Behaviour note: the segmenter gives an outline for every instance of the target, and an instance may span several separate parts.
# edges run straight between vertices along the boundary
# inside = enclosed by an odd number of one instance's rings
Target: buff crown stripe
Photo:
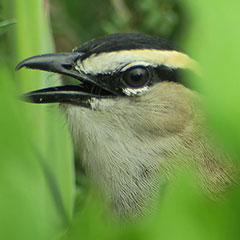
[[[124,50],[112,52],[102,52],[104,53],[90,55],[89,57],[78,63],[78,69],[86,73],[95,74],[100,74],[98,73],[106,74],[120,69],[124,66],[136,62],[136,66],[140,62],[145,62],[145,66],[152,66],[154,67],[162,65],[166,66],[170,68],[175,68],[190,69],[197,72],[199,68],[197,62],[189,57],[189,56],[183,53],[177,51],[169,50],[144,49],[143,49],[135,49],[131,50]]]

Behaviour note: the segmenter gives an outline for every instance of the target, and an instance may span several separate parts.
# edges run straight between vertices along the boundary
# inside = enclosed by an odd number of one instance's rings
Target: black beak
[[[32,69],[36,69],[45,71],[58,73],[69,76],[73,77],[81,81],[81,85],[74,85],[60,86],[43,89],[27,93],[22,96],[25,101],[36,103],[49,103],[58,102],[79,103],[79,104],[88,102],[86,101],[92,97],[99,98],[113,96],[114,94],[97,86],[94,81],[81,75],[76,69],[77,62],[83,55],[83,53],[75,52],[69,53],[61,53],[40,55],[25,59],[16,66],[16,71],[24,67]]]

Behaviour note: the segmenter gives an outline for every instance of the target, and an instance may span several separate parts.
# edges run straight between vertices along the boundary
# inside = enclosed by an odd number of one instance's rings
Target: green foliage
[[[2,6],[4,22],[0,26],[6,30],[1,34],[0,44],[1,48],[0,69],[0,103],[1,111],[0,126],[1,130],[0,145],[1,160],[0,165],[0,206],[1,210],[0,219],[0,239],[56,239],[65,229],[72,216],[73,200],[73,178],[71,146],[67,131],[64,126],[64,121],[57,109],[56,105],[36,107],[19,101],[18,95],[26,91],[41,87],[48,84],[49,75],[35,72],[23,71],[16,74],[14,70],[17,62],[27,57],[45,52],[53,51],[52,42],[46,16],[43,10],[43,1],[4,1]],[[6,20],[12,18],[16,19],[16,23],[12,25],[13,21]],[[59,81],[53,78],[53,84]]]
[[[7,30],[11,25],[16,23],[16,20],[12,19],[8,19],[10,20],[1,21],[0,24],[0,35],[7,31]]]
[[[57,40],[57,47],[64,49],[70,45],[65,43],[68,41],[74,45],[79,46],[79,44],[102,35],[120,32],[144,32],[149,34],[158,35],[167,38],[174,38],[177,29],[181,29],[185,19],[182,15],[181,5],[175,0],[143,0],[128,1],[116,0],[95,0],[93,1],[63,0],[61,5],[58,0],[53,0],[52,13],[52,21],[53,31]]]
[[[224,199],[214,202],[201,195],[194,183],[193,178],[184,172],[178,173],[176,180],[167,186],[163,198],[159,199],[158,208],[153,216],[140,223],[121,227],[117,222],[111,223],[101,203],[92,192],[88,191],[89,187],[82,175],[76,176],[80,186],[78,190],[73,211],[73,196],[74,192],[71,145],[63,118],[55,105],[42,106],[22,103],[17,98],[22,92],[58,84],[59,80],[53,74],[22,70],[14,73],[15,65],[21,60],[30,56],[54,51],[48,20],[48,1],[39,0],[11,1],[4,0],[0,9],[0,107],[1,111],[0,130],[0,239],[60,239],[64,240],[85,239],[136,239],[140,240],[149,239],[180,239],[233,240],[239,238],[240,192],[238,187]],[[182,25],[191,15],[192,29],[185,47],[200,61],[203,71],[202,76],[194,83],[205,95],[205,108],[209,118],[209,125],[220,144],[239,161],[240,153],[240,109],[240,82],[238,78],[238,69],[240,46],[240,34],[237,30],[240,20],[238,11],[240,4],[237,0],[233,0],[230,4],[223,1],[157,0],[116,1],[98,0],[87,1],[71,0],[54,1],[51,7],[52,25],[57,48],[68,50],[90,39],[103,34],[124,31],[133,31],[144,32],[165,37],[183,39],[179,31],[189,24]],[[190,16],[183,16],[184,11]]]
[[[240,138],[240,90],[240,85],[238,69],[240,46],[239,44],[240,32],[236,29],[240,22],[239,11],[240,3],[235,0],[229,5],[222,1],[210,3],[197,1],[193,4],[189,4],[195,20],[195,28],[190,38],[192,51],[194,52],[199,60],[204,71],[203,76],[198,85],[206,93],[207,99],[205,107],[207,111],[211,128],[226,148],[232,153],[236,155],[237,160],[239,160],[240,154],[239,148]],[[212,11],[215,3],[217,6],[217,11]]]

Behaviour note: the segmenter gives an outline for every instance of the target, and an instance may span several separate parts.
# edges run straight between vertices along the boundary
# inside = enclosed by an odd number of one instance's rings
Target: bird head
[[[196,69],[197,63],[185,54],[179,51],[170,43],[162,38],[142,34],[126,33],[124,34],[114,34],[93,40],[76,49],[69,53],[62,53],[39,55],[26,59],[18,64],[16,68],[20,69],[24,67],[58,73],[78,79],[81,83],[79,85],[63,86],[38,90],[25,95],[26,100],[36,103],[65,102],[82,105],[89,107],[89,100],[94,98],[99,99],[106,99],[122,97],[136,97],[148,93],[153,86],[163,81],[174,82],[178,82],[178,71],[182,69]]]
[[[17,69],[26,68],[36,69],[63,74],[79,80],[79,84],[59,86],[33,91],[24,95],[24,100],[36,103],[45,103],[60,102],[62,106],[70,105],[97,111],[113,112],[113,107],[118,114],[131,117],[133,127],[140,125],[150,126],[151,122],[162,130],[173,129],[177,126],[182,127],[180,120],[184,115],[187,105],[189,91],[182,85],[177,84],[180,80],[178,74],[183,69],[197,70],[197,63],[187,55],[177,50],[173,44],[164,39],[143,34],[131,33],[121,33],[119,34],[114,34],[92,40],[80,47],[68,53],[60,53],[40,55],[32,57],[22,61],[17,65]],[[133,115],[141,116],[141,122]],[[164,121],[163,120],[167,120],[163,127],[160,123]],[[166,113],[162,115],[158,112]],[[155,128],[151,131],[155,133]]]
[[[119,214],[125,216],[132,215],[140,215],[147,207],[147,202],[156,192],[157,176],[162,169],[169,170],[170,158],[187,148],[188,143],[194,140],[192,135],[195,116],[195,93],[179,83],[178,72],[185,69],[197,70],[197,63],[187,55],[178,50],[170,43],[164,39],[143,34],[130,33],[109,35],[101,38],[95,39],[68,53],[62,53],[39,55],[24,60],[18,64],[17,69],[26,68],[36,69],[63,74],[79,80],[79,84],[58,86],[34,91],[24,95],[25,100],[35,103],[48,103],[59,102],[62,109],[66,115],[68,123],[78,148],[83,156],[82,160],[90,175],[101,187],[106,189],[111,203]]]

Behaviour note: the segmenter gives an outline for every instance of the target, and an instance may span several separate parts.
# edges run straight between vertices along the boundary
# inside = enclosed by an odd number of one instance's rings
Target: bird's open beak
[[[77,61],[82,57],[83,53],[75,52],[69,53],[61,53],[40,55],[25,59],[16,66],[16,71],[24,67],[32,69],[36,69],[51,72],[59,73],[65,75],[70,76],[77,79],[81,81],[81,85],[73,85],[59,86],[38,90],[24,94],[22,98],[26,101],[36,103],[48,103],[59,102],[80,103],[78,104],[86,103],[87,100],[93,97],[99,98],[109,96],[114,94],[106,90],[102,89],[92,80],[86,77],[82,76],[76,69]]]

